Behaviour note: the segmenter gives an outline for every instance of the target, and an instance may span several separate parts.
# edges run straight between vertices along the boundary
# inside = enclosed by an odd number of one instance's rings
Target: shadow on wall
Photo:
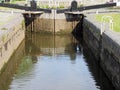
[[[84,16],[85,15],[81,14],[67,13],[65,14],[67,22],[71,22],[72,24],[72,32],[71,32],[74,37],[78,40],[82,39],[83,31],[83,20]]]
[[[92,75],[95,80],[97,86],[100,86],[97,88],[100,88],[100,90],[116,90],[112,83],[111,82],[106,75],[102,69],[101,67],[100,69],[100,65],[98,61],[99,60],[95,60],[97,59],[95,58],[93,53],[90,52],[92,51],[88,48],[87,44],[83,43],[84,48],[83,49],[83,53],[85,57],[84,56],[85,60],[85,63],[86,61],[88,68],[89,66],[89,71],[90,71]]]
[[[24,57],[25,53],[24,48],[25,50],[25,48],[24,44],[25,46],[24,42],[24,40],[19,47],[14,53],[8,62],[9,63],[6,63],[4,67],[2,69],[0,73],[0,90],[8,90],[9,88],[9,86],[11,82],[13,79],[14,74],[16,73],[17,69],[19,66],[23,57]]]
[[[78,14],[80,15],[76,14],[75,15],[73,14],[66,14],[66,19],[68,22],[72,22],[72,32],[71,32],[74,37],[78,40],[82,39],[83,33],[83,21],[84,15],[82,14]],[[69,17],[69,18],[68,19],[68,17]]]

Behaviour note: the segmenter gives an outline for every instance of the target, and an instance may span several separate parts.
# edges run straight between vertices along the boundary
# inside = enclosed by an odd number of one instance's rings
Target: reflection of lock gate
[[[101,20],[101,36],[102,34],[105,30],[113,30],[113,18],[110,16],[103,16]],[[108,23],[104,21],[108,19],[110,21]]]

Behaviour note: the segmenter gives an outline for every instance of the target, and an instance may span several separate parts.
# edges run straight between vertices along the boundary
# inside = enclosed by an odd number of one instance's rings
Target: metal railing
[[[105,33],[105,30],[113,30],[113,18],[110,16],[105,16],[107,15],[103,16],[102,15],[101,24],[101,36],[104,31]],[[108,22],[105,21],[108,20]]]

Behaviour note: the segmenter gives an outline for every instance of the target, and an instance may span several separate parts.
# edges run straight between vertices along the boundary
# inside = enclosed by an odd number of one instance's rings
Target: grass
[[[51,8],[47,5],[39,5],[38,8],[48,9]]]
[[[105,16],[111,16],[113,19],[113,30],[117,32],[120,32],[120,14],[99,14],[95,16],[97,21],[101,22],[102,17]],[[106,19],[105,21],[106,23],[109,22],[109,19]]]
[[[65,6],[61,4],[58,8],[58,6],[52,6],[48,7],[50,6],[48,5],[39,4],[38,7],[38,8],[49,9],[61,9],[65,8]]]

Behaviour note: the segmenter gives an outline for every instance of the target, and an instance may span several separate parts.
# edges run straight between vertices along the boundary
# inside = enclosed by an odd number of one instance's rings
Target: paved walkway
[[[11,19],[15,17],[15,15],[10,13],[1,13],[0,11],[0,26],[4,25],[6,23],[11,20]]]
[[[18,19],[19,21],[19,17],[23,14],[15,14],[11,12],[12,13],[8,12],[0,12],[0,37],[5,34],[8,33],[9,33],[10,29],[13,25],[15,25],[14,21],[15,22],[16,20],[16,23]]]

